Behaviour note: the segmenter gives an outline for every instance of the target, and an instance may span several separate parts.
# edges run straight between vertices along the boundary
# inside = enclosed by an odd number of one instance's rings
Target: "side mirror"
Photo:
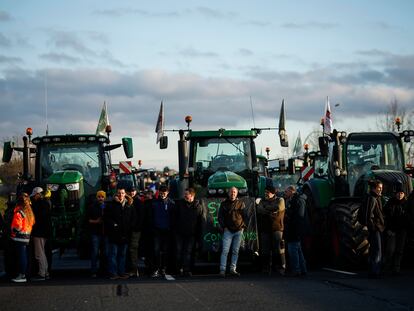
[[[322,156],[328,156],[328,137],[320,137],[318,138],[319,148],[320,152]]]
[[[122,138],[122,143],[124,151],[125,154],[128,159],[133,157],[133,147],[132,138],[130,137],[126,137]]]
[[[12,155],[13,151],[12,142],[8,141],[10,142],[4,142],[3,150],[3,154],[2,161],[6,163],[10,162]]]
[[[160,149],[166,149],[168,146],[168,136],[162,136],[160,139]]]

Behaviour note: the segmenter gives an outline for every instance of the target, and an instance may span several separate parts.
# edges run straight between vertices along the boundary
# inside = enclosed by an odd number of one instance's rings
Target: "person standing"
[[[174,210],[175,202],[168,197],[169,192],[168,187],[163,185],[159,187],[159,193],[158,198],[152,200],[152,205],[150,209],[152,222],[154,258],[155,264],[155,270],[151,276],[154,277],[165,276],[168,257],[168,250],[170,245],[171,239],[172,211]]]
[[[281,275],[284,275],[286,267],[285,250],[283,236],[284,225],[285,205],[284,199],[276,196],[276,189],[271,184],[265,187],[265,199],[260,201],[257,208],[258,220],[258,226],[260,234],[260,244],[262,263],[262,271],[266,273],[271,273],[272,259],[271,253],[275,253],[277,255],[279,264],[278,270]]]
[[[383,209],[381,198],[383,187],[382,181],[377,180],[369,181],[370,191],[364,202],[364,207],[366,222],[369,234],[369,241],[370,245],[369,254],[370,271],[369,272],[370,276],[378,278],[381,274],[381,268],[383,253],[383,241],[382,234],[385,228]]]
[[[39,187],[35,187],[31,194],[32,208],[36,222],[35,223],[32,230],[31,235],[33,241],[35,258],[38,264],[37,276],[30,279],[36,281],[44,281],[48,277],[49,271],[48,262],[46,254],[46,244],[48,239],[50,239],[52,231],[51,217],[51,213],[49,205],[42,197],[43,188]]]
[[[91,275],[93,278],[97,277],[98,269],[98,262],[102,263],[106,267],[108,263],[108,245],[107,238],[104,234],[104,225],[103,227],[104,219],[104,212],[106,205],[106,192],[101,190],[96,192],[96,199],[90,207],[89,207],[87,215],[91,237]],[[100,270],[103,271],[102,266],[99,266]]]
[[[285,238],[287,243],[291,276],[305,276],[307,273],[306,261],[302,250],[301,241],[304,236],[306,229],[306,204],[304,195],[298,193],[295,186],[291,185],[285,189],[286,210],[285,217]]]
[[[180,200],[176,203],[176,207],[174,211],[174,227],[176,242],[176,254],[177,272],[181,275],[192,277],[191,266],[191,258],[197,235],[200,233],[201,222],[203,214],[203,210],[201,204],[198,200],[195,200],[195,190],[192,188],[187,188],[184,193],[184,199]]]
[[[386,244],[384,259],[385,264],[383,268],[387,271],[392,271],[393,274],[398,275],[400,272],[400,267],[406,241],[408,226],[408,222],[406,208],[407,199],[403,190],[402,183],[397,183],[394,196],[388,201],[384,207],[385,223],[385,246]]]
[[[30,240],[30,236],[33,226],[35,222],[35,218],[31,206],[30,199],[27,193],[21,193],[19,197],[15,208],[11,225],[11,238],[14,243],[17,255],[18,267],[18,275],[11,281],[19,283],[23,282],[27,282],[26,275],[28,267],[28,257],[27,248],[29,244]]]
[[[120,278],[128,279],[129,274],[125,273],[126,257],[129,237],[132,230],[133,221],[132,198],[126,196],[126,190],[118,187],[117,191],[112,200],[105,209],[104,218],[104,223],[105,233],[108,238],[108,246],[109,268],[110,279],[114,280]]]
[[[130,266],[129,269],[129,276],[134,276],[139,277],[138,262],[138,254],[141,238],[141,233],[143,228],[143,224],[145,217],[143,204],[139,196],[135,187],[131,187],[128,192],[128,194],[133,200],[132,209],[133,207],[133,222],[132,231],[129,243],[129,259],[128,261]]]
[[[232,246],[232,253],[229,274],[235,276],[240,276],[240,273],[236,270],[240,246],[243,236],[243,231],[245,227],[246,214],[246,210],[244,202],[238,199],[238,189],[235,187],[231,187],[228,191],[228,197],[220,205],[218,215],[218,220],[220,228],[223,232],[222,243],[222,251],[220,261],[220,276],[226,277],[227,259],[230,248]]]

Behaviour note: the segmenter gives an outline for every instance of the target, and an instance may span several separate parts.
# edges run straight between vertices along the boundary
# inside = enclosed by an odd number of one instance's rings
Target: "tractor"
[[[196,191],[196,198],[200,200],[203,206],[205,214],[202,231],[201,253],[210,257],[218,254],[221,243],[221,235],[217,219],[220,203],[226,198],[228,190],[233,186],[239,189],[239,198],[244,201],[248,212],[248,222],[241,248],[248,253],[253,254],[258,252],[258,239],[256,217],[256,198],[264,197],[265,186],[272,183],[271,179],[265,176],[264,172],[260,172],[259,164],[264,161],[259,161],[256,151],[255,140],[263,129],[237,130],[230,130],[222,129],[207,131],[193,131],[189,126],[192,117],[187,116],[186,121],[188,125],[188,130],[179,130],[178,152],[179,156],[179,173],[177,178],[170,181],[171,196],[176,199],[182,198],[185,189],[192,186]],[[282,103],[279,125],[280,142],[282,147],[287,147],[288,143],[284,125],[284,104]],[[162,136],[160,142],[160,149],[167,148],[168,142],[167,136]]]
[[[403,142],[409,142],[414,133],[413,131],[405,131],[401,133],[385,132],[370,132],[352,133],[348,135],[344,132],[333,130],[332,134],[327,134],[319,138],[319,155],[323,157],[327,156],[327,161],[322,165],[328,169],[303,184],[303,191],[307,197],[307,209],[312,227],[310,253],[310,261],[319,264],[332,264],[343,267],[360,267],[366,263],[369,246],[367,228],[357,221],[357,213],[368,190],[368,180],[377,179],[384,183],[383,198],[384,203],[390,198],[398,182],[402,182],[406,195],[412,191],[412,181],[408,174],[409,170],[405,166]]]
[[[30,193],[33,187],[38,186],[51,191],[51,197],[52,207],[51,211],[52,219],[52,247],[63,249],[76,246],[82,255],[88,249],[85,216],[86,207],[93,201],[98,190],[112,191],[111,186],[115,182],[110,159],[110,151],[123,145],[126,158],[133,157],[132,139],[127,137],[122,139],[122,144],[110,145],[109,134],[112,130],[108,125],[106,129],[107,135],[86,134],[48,135],[31,139],[32,131],[30,127],[26,132],[27,136],[23,137],[24,147],[17,147],[11,142],[5,142],[3,152],[3,162],[9,162],[12,156],[13,150],[23,152],[23,173],[17,188],[17,193],[24,192]],[[30,167],[33,157],[35,162],[34,177],[30,173]]]

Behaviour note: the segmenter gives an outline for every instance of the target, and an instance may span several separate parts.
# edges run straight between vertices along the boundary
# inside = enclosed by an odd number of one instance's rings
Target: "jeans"
[[[127,243],[113,243],[109,242],[108,244],[109,266],[109,273],[112,275],[121,275],[125,273],[126,256],[127,250]]]
[[[140,241],[141,236],[141,232],[132,232],[129,245],[129,263],[131,271],[135,272],[138,268],[138,252]]]
[[[385,252],[385,270],[391,270],[396,273],[400,272],[400,266],[404,251],[407,234],[406,230],[402,229],[402,230],[395,232],[388,230],[386,231],[385,236],[386,244],[385,242],[386,247]]]
[[[370,273],[374,275],[380,275],[381,271],[382,255],[383,251],[382,246],[382,235],[380,231],[371,231],[373,232],[369,232],[369,240],[370,246],[369,253]]]
[[[300,240],[295,242],[287,242],[290,265],[290,269],[293,274],[306,273],[307,273],[306,262],[302,251],[301,244]]]
[[[102,259],[99,261],[105,265],[107,265],[108,257],[108,238],[101,235],[92,234],[91,237],[92,248],[91,253],[91,272],[95,275],[98,271],[98,263],[100,258]]]
[[[222,250],[220,262],[220,271],[226,271],[227,261],[228,254],[231,246],[232,246],[232,254],[231,259],[230,270],[236,270],[237,263],[239,250],[243,235],[243,230],[235,232],[228,231],[227,227],[224,231],[222,241]]]
[[[18,258],[18,273],[21,274],[26,275],[28,267],[28,254],[27,252],[28,244],[23,242],[14,241],[17,254]]]
[[[177,269],[178,271],[182,268],[184,272],[190,272],[191,270],[191,260],[192,252],[195,240],[193,236],[189,236],[177,234],[176,237],[176,251]]]
[[[35,258],[39,264],[38,275],[42,277],[46,277],[48,274],[48,263],[45,250],[46,238],[38,237],[33,237],[33,241]]]
[[[160,271],[160,272],[164,271],[165,273],[167,262],[168,254],[168,250],[170,238],[170,234],[171,234],[169,230],[165,230],[157,229],[154,232],[154,250],[155,264],[156,270]]]

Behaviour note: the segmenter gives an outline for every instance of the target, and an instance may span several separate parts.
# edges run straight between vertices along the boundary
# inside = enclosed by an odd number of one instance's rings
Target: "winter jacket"
[[[218,214],[218,221],[221,228],[224,229],[226,228],[232,232],[236,232],[241,230],[245,227],[247,216],[246,214],[247,210],[245,206],[244,202],[236,198],[236,200],[232,201],[228,198],[222,202],[221,202]]]
[[[385,225],[386,230],[389,230],[395,232],[397,232],[408,229],[408,221],[407,216],[406,205],[407,199],[404,197],[401,201],[396,198],[391,198],[384,207]]]
[[[373,191],[371,191],[366,200],[367,225],[369,232],[378,231],[383,232],[385,228],[384,217],[382,205],[381,197]]]
[[[197,234],[200,227],[203,214],[203,210],[201,204],[197,199],[190,203],[183,199],[176,202],[175,208],[173,213],[174,215],[174,231],[178,234],[188,236],[193,236]]]
[[[18,242],[29,243],[32,229],[34,222],[34,220],[32,224],[27,218],[22,206],[18,204],[14,210],[14,213],[11,225],[11,239]]]
[[[96,200],[89,208],[87,212],[87,216],[90,233],[94,235],[103,235],[104,233],[104,226],[103,222],[104,218],[104,214],[105,208],[108,203],[109,202],[100,202]],[[100,217],[102,221],[102,223],[90,223],[89,220],[95,220],[99,219]]]
[[[132,205],[134,217],[133,226],[133,231],[136,232],[141,232],[143,229],[144,221],[146,218],[146,210],[144,204],[141,200],[139,196],[138,195],[133,198],[133,203]]]
[[[284,235],[287,242],[296,242],[300,241],[304,237],[307,232],[308,228],[307,216],[306,211],[306,196],[302,194],[296,193],[290,198],[286,200],[285,226]]]
[[[258,227],[261,232],[269,233],[277,231],[283,231],[284,229],[285,202],[283,198],[280,198],[275,196],[271,199],[263,200],[259,203],[257,208],[258,222]]]
[[[150,210],[153,227],[153,229],[158,230],[171,230],[172,226],[173,219],[172,214],[175,206],[175,202],[171,199],[167,197],[165,200],[159,199],[161,198],[152,200],[152,202]]]
[[[133,218],[132,199],[126,199],[122,203],[115,200],[110,201],[105,209],[104,216],[104,226],[105,234],[108,238],[109,242],[119,244],[123,243],[127,243],[132,231],[133,222]]]
[[[43,199],[39,199],[32,203],[32,208],[35,218],[36,222],[33,226],[31,234],[33,237],[50,238],[52,233],[51,212],[49,203]]]

